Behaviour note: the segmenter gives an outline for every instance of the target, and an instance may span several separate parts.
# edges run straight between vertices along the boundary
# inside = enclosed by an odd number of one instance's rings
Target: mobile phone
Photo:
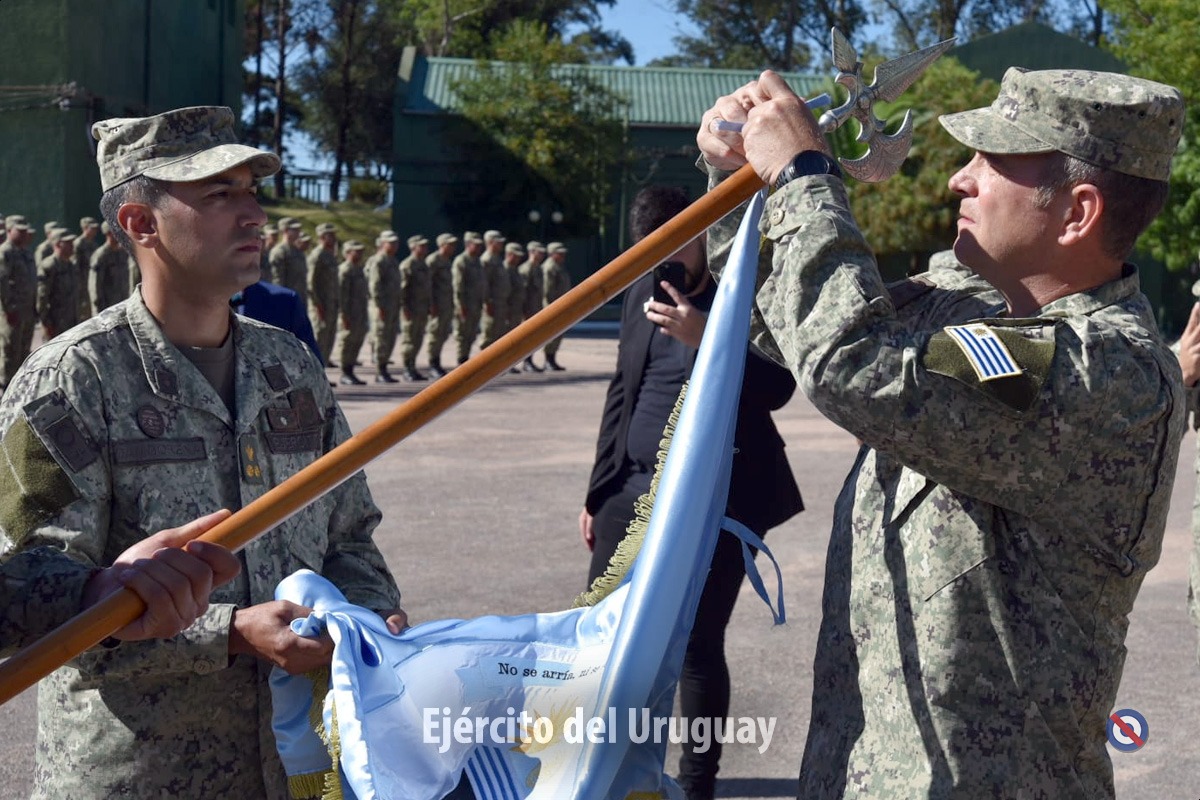
[[[684,290],[686,269],[684,263],[679,261],[669,261],[658,264],[653,271],[653,290],[652,297],[654,301],[674,306],[675,302],[661,285],[661,281],[666,281],[678,291],[682,293]]]

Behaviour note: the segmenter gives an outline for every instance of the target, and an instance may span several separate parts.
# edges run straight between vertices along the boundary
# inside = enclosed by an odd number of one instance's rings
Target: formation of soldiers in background
[[[337,233],[331,222],[315,226],[316,246],[297,219],[287,217],[263,228],[261,279],[288,288],[307,300],[310,321],[324,364],[341,367],[341,384],[358,385],[365,383],[353,371],[369,333],[376,382],[397,383],[388,368],[399,336],[404,381],[425,381],[429,377],[417,369],[417,356],[425,343],[429,370],[435,378],[447,373],[440,356],[452,329],[455,333],[457,364],[465,363],[481,333],[484,348],[567,292],[572,285],[565,264],[567,248],[559,242],[510,242],[497,230],[464,233],[459,253],[459,238],[449,232],[438,235],[431,253],[430,240],[418,234],[407,238],[409,256],[399,261],[400,237],[388,229],[375,239],[375,254],[365,257],[366,245],[354,240],[343,242],[339,261]],[[45,341],[129,296],[141,280],[137,265],[104,223],[84,216],[77,234],[55,221],[44,223],[44,240],[32,250],[33,229],[23,215],[6,216],[0,252],[0,391],[30,353],[36,322],[42,323]],[[544,347],[545,367],[536,365],[531,354],[516,371],[563,370],[556,358],[561,336]]]

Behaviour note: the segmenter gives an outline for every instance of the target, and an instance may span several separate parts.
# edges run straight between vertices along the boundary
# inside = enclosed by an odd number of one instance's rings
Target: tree
[[[459,99],[462,116],[472,124],[466,145],[479,153],[496,146],[524,168],[525,176],[513,175],[491,184],[497,194],[489,198],[492,205],[523,204],[539,196],[565,210],[569,228],[580,234],[593,232],[596,221],[604,217],[611,188],[611,176],[625,158],[624,120],[626,101],[571,65],[581,63],[586,55],[579,46],[561,42],[543,23],[517,21],[494,39],[493,50],[499,62],[479,61],[476,77],[458,81],[452,86]],[[485,168],[492,169],[496,164],[485,159]]]
[[[914,133],[912,149],[901,170],[887,181],[871,184],[853,183],[850,191],[851,207],[866,237],[882,261],[904,257],[906,271],[912,272],[932,253],[949,247],[954,240],[959,199],[947,186],[950,176],[971,158],[973,152],[949,135],[936,119],[940,114],[989,105],[999,89],[993,81],[984,80],[952,58],[944,56],[932,64],[925,73],[894,106],[894,117],[910,108],[914,116]],[[861,145],[854,146],[850,124],[835,134],[835,150],[844,155],[858,156]],[[889,110],[881,106],[875,109],[881,118]]]
[[[836,27],[852,41],[866,20],[866,13],[858,0],[810,0],[804,3],[793,0],[755,0],[751,3],[732,0],[676,0],[675,7],[700,30],[696,35],[674,37],[678,55],[656,61],[656,65],[740,69],[771,69],[787,72],[807,67],[822,58],[828,46],[830,27]]]
[[[1102,25],[1103,16],[1091,9],[1096,0],[874,0],[879,19],[892,25],[893,44],[896,51],[909,51],[955,36],[964,41],[1008,28],[1019,23],[1037,21],[1045,23],[1058,22],[1057,27],[1075,28],[1077,33],[1082,32],[1087,19],[1096,25]]]
[[[1173,162],[1170,191],[1167,206],[1139,241],[1139,246],[1172,270],[1182,270],[1195,263],[1200,242],[1200,154],[1194,132],[1200,124],[1200,90],[1195,79],[1200,72],[1200,54],[1194,45],[1200,35],[1200,19],[1191,5],[1170,0],[1102,0],[1112,25],[1109,48],[1131,67],[1132,74],[1178,87],[1183,94],[1187,110],[1183,128],[1184,138]]]

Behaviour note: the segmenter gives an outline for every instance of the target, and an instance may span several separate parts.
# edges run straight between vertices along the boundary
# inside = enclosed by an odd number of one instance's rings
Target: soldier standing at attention
[[[543,282],[542,265],[546,256],[546,247],[539,241],[534,240],[529,242],[526,248],[527,260],[520,265],[518,270],[523,280],[524,286],[522,317],[526,320],[538,313],[542,309],[543,291]],[[532,352],[524,360],[520,369],[525,372],[542,372],[543,368],[535,365]]]
[[[40,265],[41,261],[50,255],[53,250],[53,243],[51,239],[51,232],[57,228],[62,227],[58,221],[50,221],[45,223],[43,227],[45,239],[36,249],[34,253],[35,263]]]
[[[504,248],[507,240],[499,231],[489,230],[484,235],[485,252],[480,260],[484,279],[484,286],[481,348],[485,348],[505,333],[507,304],[510,287],[504,268]]]
[[[1073,70],[1028,71],[1011,68],[992,106],[940,116],[942,127],[975,154],[948,182],[960,202],[953,252],[936,255],[929,271],[889,289],[852,214],[839,168],[805,103],[772,71],[720,100],[705,114],[697,139],[712,187],[747,162],[773,190],[765,205],[751,340],[775,360],[790,367],[817,410],[865,443],[837,501],[827,553],[822,621],[815,655],[811,723],[800,769],[799,798],[1114,798],[1113,772],[1104,730],[1120,686],[1130,612],[1146,574],[1159,558],[1187,409],[1179,367],[1160,334],[1129,257],[1138,236],[1161,210],[1185,111],[1175,88],[1119,74]],[[710,268],[724,266],[736,219],[710,227]],[[717,118],[745,124],[741,134],[714,129]]]
[[[307,296],[307,264],[304,254],[298,247],[302,226],[300,222],[290,217],[280,218],[279,227],[283,239],[270,251],[269,264],[271,277],[269,282],[295,291],[302,298]]]
[[[65,228],[55,228],[51,233],[52,253],[40,262],[38,268],[37,311],[47,341],[78,323],[78,283],[76,270],[72,259],[75,237]]]
[[[72,259],[76,266],[79,306],[79,312],[78,317],[81,321],[88,318],[92,315],[92,299],[89,292],[91,265],[91,258],[99,245],[96,238],[100,231],[100,226],[97,220],[89,216],[80,219],[80,233],[76,238]]]
[[[101,225],[101,230],[105,237],[105,242],[92,254],[89,278],[89,293],[92,301],[94,314],[98,314],[105,309],[129,297],[129,255],[124,249],[106,221]]]
[[[335,348],[338,363],[342,372],[340,383],[344,385],[363,385],[364,381],[355,376],[354,369],[369,327],[369,295],[363,267],[363,253],[366,246],[355,240],[350,240],[343,245],[344,261],[338,266],[338,303],[340,322],[339,336]]]
[[[266,225],[261,230],[263,241],[263,247],[260,256],[261,280],[271,282],[270,254],[279,241],[278,228],[274,225]]]
[[[366,262],[365,273],[370,300],[371,334],[372,350],[376,368],[375,382],[394,383],[398,380],[391,376],[388,370],[388,363],[395,345],[398,331],[400,280],[397,258],[399,238],[392,230],[384,230],[376,240],[377,252]]]
[[[455,259],[452,266],[456,332],[457,363],[461,365],[467,361],[473,344],[479,333],[479,326],[483,303],[484,279],[480,256],[484,242],[477,232],[467,231],[464,235],[465,251]]]
[[[33,329],[36,319],[37,271],[32,254],[27,248],[32,238],[31,228],[23,216],[11,215],[5,219],[6,239],[0,247],[0,309],[4,310],[0,325],[0,392],[6,387],[19,366],[29,354]]]
[[[426,258],[430,271],[431,300],[427,330],[428,341],[427,350],[430,369],[436,378],[447,374],[441,363],[441,352],[452,328],[454,317],[454,302],[452,264],[458,240],[452,233],[440,233],[436,239],[437,250]]]
[[[45,617],[68,616],[80,607],[90,576],[156,532],[211,521],[217,511],[242,508],[349,438],[349,428],[312,353],[292,334],[232,313],[228,301],[259,280],[259,228],[267,219],[256,198],[258,180],[279,169],[276,155],[235,143],[233,114],[228,108],[198,107],[141,119],[104,119],[93,126],[101,175],[103,215],[142,265],[144,279],[138,294],[41,347],[15,376],[0,404],[0,431],[11,456],[0,548],[6,559],[56,549],[80,567],[44,593]],[[404,624],[398,590],[371,536],[381,517],[361,472],[238,553],[240,577],[213,592],[195,623],[166,642],[123,642],[93,648],[40,682],[38,690],[39,743],[32,796],[38,800],[124,798],[289,798],[287,780],[274,745],[269,675],[272,665],[299,673],[330,665],[330,643],[293,634],[288,624],[309,610],[273,599],[276,583],[302,566],[320,570],[353,602],[387,616],[393,633]],[[33,587],[46,575],[34,569],[25,577]],[[26,631],[4,647],[25,643]]]
[[[332,365],[330,361],[337,328],[339,292],[338,285],[337,235],[334,225],[330,223],[321,223],[315,228],[320,244],[308,257],[307,294],[308,312],[315,336],[323,361],[327,365]]]
[[[525,258],[525,249],[519,242],[508,242],[505,247],[505,269],[509,283],[509,295],[508,304],[505,316],[507,324],[504,333],[509,332],[521,323],[525,296],[525,283],[519,269]]]
[[[547,306],[569,291],[572,285],[570,275],[565,266],[565,261],[568,250],[566,246],[558,242],[552,242],[547,246],[548,257],[542,266],[543,288],[543,307]],[[555,359],[563,337],[559,336],[548,343],[543,350],[547,370],[560,371],[565,369]]]
[[[403,375],[407,381],[424,381],[428,378],[417,370],[416,361],[425,333],[430,306],[432,289],[430,275],[430,268],[426,262],[429,242],[424,236],[416,235],[408,238],[410,254],[400,265],[400,311],[401,315]]]

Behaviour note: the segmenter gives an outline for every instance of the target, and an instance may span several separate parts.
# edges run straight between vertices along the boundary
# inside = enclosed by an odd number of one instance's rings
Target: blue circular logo
[[[1142,748],[1148,739],[1149,729],[1147,721],[1143,715],[1132,709],[1122,709],[1111,714],[1107,723],[1107,734],[1109,743],[1120,752],[1134,752]]]

